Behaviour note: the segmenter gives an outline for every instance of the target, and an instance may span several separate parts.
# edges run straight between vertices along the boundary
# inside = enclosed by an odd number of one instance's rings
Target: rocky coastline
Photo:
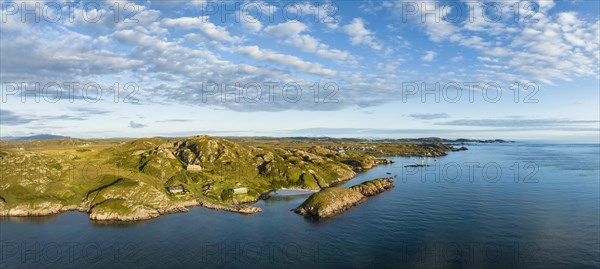
[[[268,197],[268,193],[266,193],[247,203],[237,204],[225,204],[213,202],[202,199],[198,199],[179,201],[157,208],[151,208],[140,205],[129,205],[126,211],[107,210],[101,207],[96,207],[85,202],[80,205],[66,205],[56,202],[43,202],[34,204],[20,205],[11,208],[10,209],[4,199],[0,199],[0,217],[37,217],[54,215],[69,211],[76,211],[87,213],[90,220],[102,222],[129,222],[142,221],[156,218],[166,214],[183,213],[188,212],[190,207],[199,206],[215,210],[224,211],[242,214],[254,214],[259,213],[263,210],[258,207],[248,205],[255,202],[262,198]],[[367,195],[361,193],[365,187],[359,187],[361,184],[352,187],[354,192],[358,192],[360,195],[349,195],[350,199],[344,203],[351,207],[360,203],[364,200]],[[335,185],[353,178],[357,172],[341,177],[327,186],[323,186],[320,191],[331,189],[330,185]],[[376,159],[365,169],[369,169],[382,164],[390,164],[395,163],[391,160],[387,159]],[[313,190],[311,189],[301,189],[304,190]],[[348,207],[341,211],[349,209]]]
[[[9,209],[5,208],[5,203],[0,201],[0,217],[36,217],[53,215],[58,214],[69,211],[73,211],[86,212],[86,209],[78,206],[73,205],[67,206],[57,203],[45,202],[35,205],[35,207],[28,207],[23,205],[19,205],[15,207]]]
[[[207,136],[193,136],[186,138],[143,138],[116,142],[76,140],[37,141],[9,144],[0,151],[0,161],[7,170],[0,185],[0,217],[33,217],[54,215],[69,211],[87,212],[90,221],[131,222],[152,219],[167,214],[186,212],[193,206],[201,206],[209,209],[246,214],[256,214],[263,210],[250,205],[261,199],[266,199],[273,190],[287,188],[325,192],[335,192],[337,186],[353,178],[359,173],[377,166],[395,163],[382,156],[418,156],[422,154],[435,156],[444,154],[453,148],[442,144],[422,145],[343,141],[336,142],[335,146],[306,143],[299,145],[297,141],[272,144],[258,141],[239,143]],[[334,208],[332,214],[360,203],[370,196],[387,189],[387,180],[337,191],[346,200],[340,208]],[[100,173],[89,178],[81,176],[87,173],[87,163],[95,163]],[[48,148],[60,147],[60,152],[44,150]]]
[[[253,214],[261,212],[262,208],[245,205],[225,205],[203,200],[191,200],[184,201],[162,208],[155,209],[151,208],[145,208],[141,206],[133,206],[132,209],[125,213],[116,211],[88,209],[84,207],[75,205],[65,206],[61,204],[46,202],[27,207],[25,206],[17,206],[9,209],[5,209],[2,202],[0,202],[0,217],[39,217],[59,214],[70,211],[78,211],[84,213],[88,213],[90,220],[97,221],[120,222],[128,222],[148,220],[167,214],[180,213],[188,212],[190,207],[199,206],[215,210],[225,211],[243,214]]]

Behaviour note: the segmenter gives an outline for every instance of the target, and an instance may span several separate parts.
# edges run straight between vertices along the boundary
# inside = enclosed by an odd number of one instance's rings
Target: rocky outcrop
[[[351,189],[358,192],[367,197],[369,197],[394,188],[394,182],[393,178],[382,178],[364,182],[360,184],[355,185],[350,188]]]
[[[96,205],[89,209],[75,205],[65,206],[59,203],[50,202],[46,202],[35,204],[19,204],[9,208],[6,202],[0,201],[0,217],[34,217],[52,215],[70,211],[77,211],[89,213],[89,219],[95,221],[120,222],[127,222],[147,220],[156,218],[162,215],[176,213],[189,212],[188,207],[197,206],[201,206],[211,209],[220,210],[245,214],[253,214],[261,212],[261,208],[244,205],[223,205],[201,200],[194,200],[182,201],[172,205],[158,208],[153,208],[142,205],[129,204],[127,200],[111,199],[103,203]]]
[[[217,210],[227,211],[232,212],[244,214],[253,214],[261,212],[262,208],[245,205],[226,205],[218,204],[207,201],[200,200],[199,199],[198,204],[199,205],[206,208]]]
[[[68,211],[80,211],[85,212],[85,209],[74,205],[66,206],[56,202],[44,202],[36,204],[19,204],[10,208],[6,202],[0,202],[0,217],[31,217],[53,215]]]
[[[203,200],[191,200],[187,201],[183,201],[175,205],[157,209],[146,208],[137,206],[129,207],[127,211],[121,211],[112,209],[110,210],[103,210],[91,209],[89,219],[96,221],[119,221],[123,222],[147,220],[167,214],[187,212],[189,211],[188,207],[196,206],[200,206],[211,209],[233,212],[243,214],[253,214],[261,212],[261,208],[244,205],[226,205],[218,204]]]
[[[139,221],[151,219],[156,218],[162,215],[177,213],[188,212],[187,204],[179,204],[176,205],[158,209],[146,208],[139,206],[130,207],[127,211],[107,210],[101,209],[91,210],[89,217],[91,220],[98,221],[113,221],[126,222]],[[188,204],[190,206],[197,205],[197,202],[193,202]]]
[[[161,215],[157,210],[152,210],[141,208],[134,208],[129,212],[125,213],[121,212],[106,210],[95,210],[90,213],[89,218],[95,221],[124,221],[122,222],[145,220],[155,218]]]
[[[359,204],[364,201],[365,197],[360,193],[351,189],[334,187],[330,187],[323,190],[310,196],[308,199],[297,208],[295,210],[296,213],[307,217],[318,218],[325,218],[333,216],[343,212]]]
[[[377,159],[376,162],[377,165],[382,164],[393,164],[394,162],[393,160],[385,159]]]
[[[335,187],[323,189],[319,192],[312,195],[298,207],[294,211],[298,214],[312,218],[328,218],[344,212],[353,207],[365,201],[369,197],[391,189],[394,187],[392,178],[380,178],[369,181],[367,181],[349,188],[341,188]]]

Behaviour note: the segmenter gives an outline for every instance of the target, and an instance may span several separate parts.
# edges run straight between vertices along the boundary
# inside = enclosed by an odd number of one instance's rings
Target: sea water
[[[0,220],[0,267],[5,268],[320,268],[597,268],[600,264],[600,148],[598,144],[551,144],[518,142],[505,144],[471,144],[468,151],[451,153],[447,156],[423,160],[429,167],[414,168],[403,166],[421,162],[420,158],[393,158],[394,164],[382,165],[360,174],[342,185],[348,186],[379,177],[395,177],[395,187],[336,217],[320,221],[308,220],[290,211],[304,201],[309,194],[260,201],[255,204],[264,210],[259,214],[243,215],[194,207],[187,213],[174,214],[132,224],[102,224],[91,222],[84,213],[70,212],[51,217],[29,218],[9,218]]]

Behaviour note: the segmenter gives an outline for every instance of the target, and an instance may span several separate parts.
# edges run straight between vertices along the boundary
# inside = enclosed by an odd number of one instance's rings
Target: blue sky
[[[420,137],[425,136],[580,141],[600,141],[599,117],[600,7],[597,1],[326,1],[312,2],[294,1],[241,2],[171,1],[2,2],[0,54],[2,89],[2,137],[49,133],[87,138],[100,137],[181,136],[202,133],[217,135],[328,136],[345,137]]]

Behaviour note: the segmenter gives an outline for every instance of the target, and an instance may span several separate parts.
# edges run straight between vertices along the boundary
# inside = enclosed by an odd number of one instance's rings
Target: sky
[[[600,142],[600,5],[598,1],[364,1],[131,1],[2,1],[0,33],[1,136],[23,136],[43,133],[85,138],[209,135],[270,136],[319,136],[381,138],[428,137],[462,138]]]

